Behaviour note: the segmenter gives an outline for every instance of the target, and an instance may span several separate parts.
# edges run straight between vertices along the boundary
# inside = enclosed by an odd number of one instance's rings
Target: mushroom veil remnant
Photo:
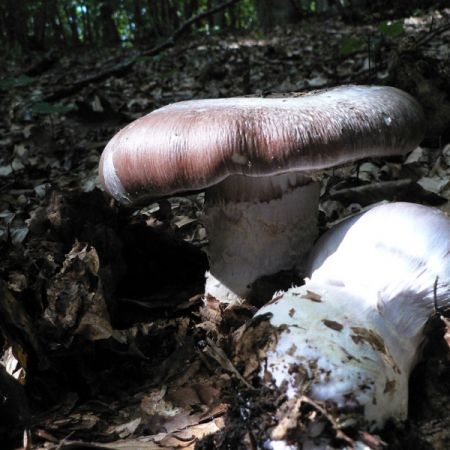
[[[226,302],[235,302],[246,298],[254,281],[260,277],[301,265],[316,236],[316,218],[318,209],[319,187],[311,178],[314,171],[364,158],[408,153],[418,145],[423,135],[424,116],[418,103],[406,93],[391,87],[363,86],[345,86],[303,95],[275,98],[235,98],[185,101],[160,108],[128,125],[113,137],[103,152],[100,163],[100,180],[106,191],[119,201],[126,204],[140,204],[151,199],[187,191],[206,190],[204,220],[209,239],[208,255],[210,266],[206,282],[206,293]]]
[[[372,426],[381,427],[388,418],[406,419],[408,407],[408,384],[409,376],[420,355],[425,336],[425,325],[436,312],[450,308],[450,219],[437,209],[409,203],[394,203],[376,207],[329,231],[318,243],[310,262],[313,272],[303,287],[291,289],[260,309],[257,316],[270,315],[270,324],[276,328],[276,344],[267,352],[261,375],[278,386],[285,386],[290,397],[303,394],[306,386],[310,386],[306,394],[317,400],[331,401],[342,411],[360,411]]]

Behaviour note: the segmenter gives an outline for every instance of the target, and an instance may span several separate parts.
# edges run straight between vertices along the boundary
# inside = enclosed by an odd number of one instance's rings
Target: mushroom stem
[[[251,285],[257,278],[291,268],[299,263],[310,247],[314,237],[318,188],[303,176],[282,174],[298,172],[308,174],[364,158],[407,154],[419,144],[424,132],[425,118],[420,105],[408,94],[395,88],[383,86],[343,86],[302,95],[296,94],[271,98],[266,97],[194,100],[176,103],[159,109],[133,122],[116,134],[104,149],[99,167],[100,180],[106,191],[122,203],[133,205],[184,191],[207,190],[207,213],[212,216],[205,221],[209,231],[211,272],[207,277],[207,292],[225,302],[234,302],[246,297]],[[263,182],[262,177],[275,177],[275,181]],[[268,196],[271,191],[274,195],[274,201]],[[218,210],[222,204],[226,210]]]
[[[276,344],[266,353],[267,361],[261,372],[265,379],[270,378],[278,386],[287,385],[287,396],[294,397],[309,389],[308,394],[318,400],[328,400],[344,411],[362,411],[365,419],[373,426],[381,427],[388,418],[406,419],[408,403],[408,378],[420,355],[421,347],[425,339],[425,325],[436,312],[450,307],[450,220],[439,210],[409,203],[395,203],[376,207],[352,219],[327,233],[316,245],[309,264],[314,271],[303,287],[291,289],[259,310],[258,317],[270,313],[270,324],[276,328]]]
[[[232,176],[207,192],[206,199],[204,221],[210,242],[207,251],[211,269],[206,275],[206,283],[205,292],[223,302],[232,303],[240,302],[247,297],[251,290],[252,283],[262,276],[271,275],[280,271],[295,268],[300,269],[317,234],[317,216],[319,196],[319,185],[303,175],[292,173],[263,178],[259,177]]]

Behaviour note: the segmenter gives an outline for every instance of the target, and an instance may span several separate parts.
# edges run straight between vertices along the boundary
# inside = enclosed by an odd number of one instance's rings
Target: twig
[[[345,433],[341,429],[339,425],[333,416],[323,407],[319,403],[304,395],[301,397],[301,401],[308,404],[314,408],[322,414],[329,422],[333,428],[336,434],[336,437],[348,443],[353,448],[355,444],[354,441]]]
[[[417,41],[416,46],[418,47],[423,45],[427,43],[431,40],[438,35],[450,30],[450,24],[446,24],[430,32],[425,36]]]
[[[81,80],[79,80],[52,93],[47,95],[43,99],[43,101],[48,102],[59,100],[68,96],[74,94],[89,84],[102,81],[114,75],[119,75],[127,73],[135,63],[138,57],[133,58],[129,59],[99,72],[94,75],[89,76]]]
[[[121,62],[111,67],[105,69],[94,75],[89,76],[81,80],[75,82],[44,97],[42,101],[55,101],[73,94],[90,84],[96,82],[100,82],[112,76],[117,75],[117,76],[124,75],[130,70],[137,61],[139,57],[146,56],[153,56],[175,45],[176,41],[195,24],[208,17],[240,1],[241,0],[229,0],[200,14],[193,16],[184,22],[173,32],[171,36],[162,43],[149,49],[139,52],[131,58]]]
[[[173,46],[178,38],[187,31],[195,24],[208,17],[236,3],[241,0],[229,0],[216,6],[207,11],[194,16],[190,18],[184,22],[174,31],[170,37],[166,39],[163,43],[150,49],[140,52],[139,56],[152,56],[164,50]]]
[[[222,366],[226,370],[234,374],[239,380],[243,384],[248,388],[252,390],[254,389],[252,385],[246,381],[243,377],[228,358],[223,350],[216,345],[210,338],[207,338],[206,341],[208,345],[205,348],[203,352],[212,358]]]

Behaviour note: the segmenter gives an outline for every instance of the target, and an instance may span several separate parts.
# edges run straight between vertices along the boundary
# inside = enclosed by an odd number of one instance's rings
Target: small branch
[[[184,22],[174,31],[170,37],[166,39],[163,43],[150,49],[144,51],[139,54],[139,56],[152,56],[159,53],[164,50],[173,46],[178,38],[187,31],[195,24],[210,16],[211,16],[232,5],[236,3],[241,0],[229,0],[224,2],[209,10],[194,16],[190,18]]]
[[[254,390],[253,386],[247,382],[228,358],[223,350],[219,347],[209,338],[206,339],[207,345],[203,351],[203,352],[220,364],[222,368],[235,375],[239,381],[249,389]]]
[[[340,426],[334,417],[318,402],[304,395],[303,394],[300,398],[303,403],[307,403],[318,411],[328,420],[335,432],[337,438],[347,442],[352,449],[354,447],[355,443],[347,434],[343,432]]]
[[[446,24],[432,31],[422,38],[417,41],[416,46],[418,47],[423,45],[427,43],[432,40],[432,39],[438,35],[450,30],[450,24]]]
[[[43,101],[48,102],[56,101],[76,93],[77,92],[89,84],[102,81],[114,75],[124,75],[129,71],[136,61],[136,57],[132,58],[117,64],[112,67],[109,67],[95,74],[74,82],[50,94],[46,95],[43,99]]]
[[[75,93],[91,83],[100,82],[112,76],[118,76],[125,75],[134,65],[140,56],[153,56],[165,50],[174,46],[177,40],[195,24],[208,17],[215,14],[228,7],[239,2],[241,0],[229,0],[214,7],[209,10],[197,15],[193,16],[184,22],[162,43],[149,49],[139,52],[131,58],[114,65],[114,66],[106,68],[95,74],[73,83],[45,96],[42,100],[49,102],[59,100]]]

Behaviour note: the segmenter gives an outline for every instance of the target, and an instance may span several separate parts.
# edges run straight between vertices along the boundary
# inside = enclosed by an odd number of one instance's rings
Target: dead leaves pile
[[[294,434],[306,426],[320,434],[324,428],[341,443],[359,440],[372,449],[383,447],[382,441],[369,433],[348,432],[328,406],[304,397],[291,405],[280,392],[267,392],[258,387],[256,373],[263,356],[264,333],[242,342],[243,324],[252,317],[252,308],[224,309],[211,298],[200,308],[205,259],[197,249],[208,242],[201,220],[203,194],[168,199],[134,213],[115,207],[98,191],[97,168],[100,151],[119,127],[159,106],[186,99],[286,92],[350,82],[392,83],[426,99],[430,91],[443,112],[448,109],[448,32],[423,47],[428,59],[418,61],[416,48],[402,55],[402,46],[390,39],[382,40],[376,60],[372,60],[365,47],[347,53],[342,51],[349,39],[356,38],[365,43],[377,37],[377,28],[371,25],[349,27],[336,20],[315,19],[302,27],[246,36],[210,37],[204,40],[188,41],[158,56],[141,58],[130,73],[123,73],[61,98],[59,105],[40,102],[61,85],[70,86],[72,72],[82,73],[100,70],[111,55],[101,51],[94,55],[63,55],[51,69],[24,86],[12,87],[1,102],[0,137],[0,321],[5,366],[25,387],[33,412],[31,425],[35,449],[94,448],[135,449],[188,448],[257,448],[269,436],[296,440]],[[436,205],[449,212],[450,178],[449,114],[433,122],[427,142],[403,160],[373,161],[324,173],[320,223],[324,229],[343,217],[381,200],[404,200]],[[431,28],[449,19],[448,10],[405,20],[405,38],[425,36]],[[5,376],[18,428],[27,429],[28,425],[22,386]],[[431,442],[448,442],[448,435],[435,433],[432,421],[420,425]],[[450,395],[435,392],[436,411],[445,410],[444,400]],[[448,368],[429,375],[444,387]],[[240,344],[238,352],[245,361],[233,358],[232,335]],[[403,435],[396,430],[401,437],[397,449],[407,442],[408,429]],[[428,68],[435,62],[436,70],[430,75]]]

